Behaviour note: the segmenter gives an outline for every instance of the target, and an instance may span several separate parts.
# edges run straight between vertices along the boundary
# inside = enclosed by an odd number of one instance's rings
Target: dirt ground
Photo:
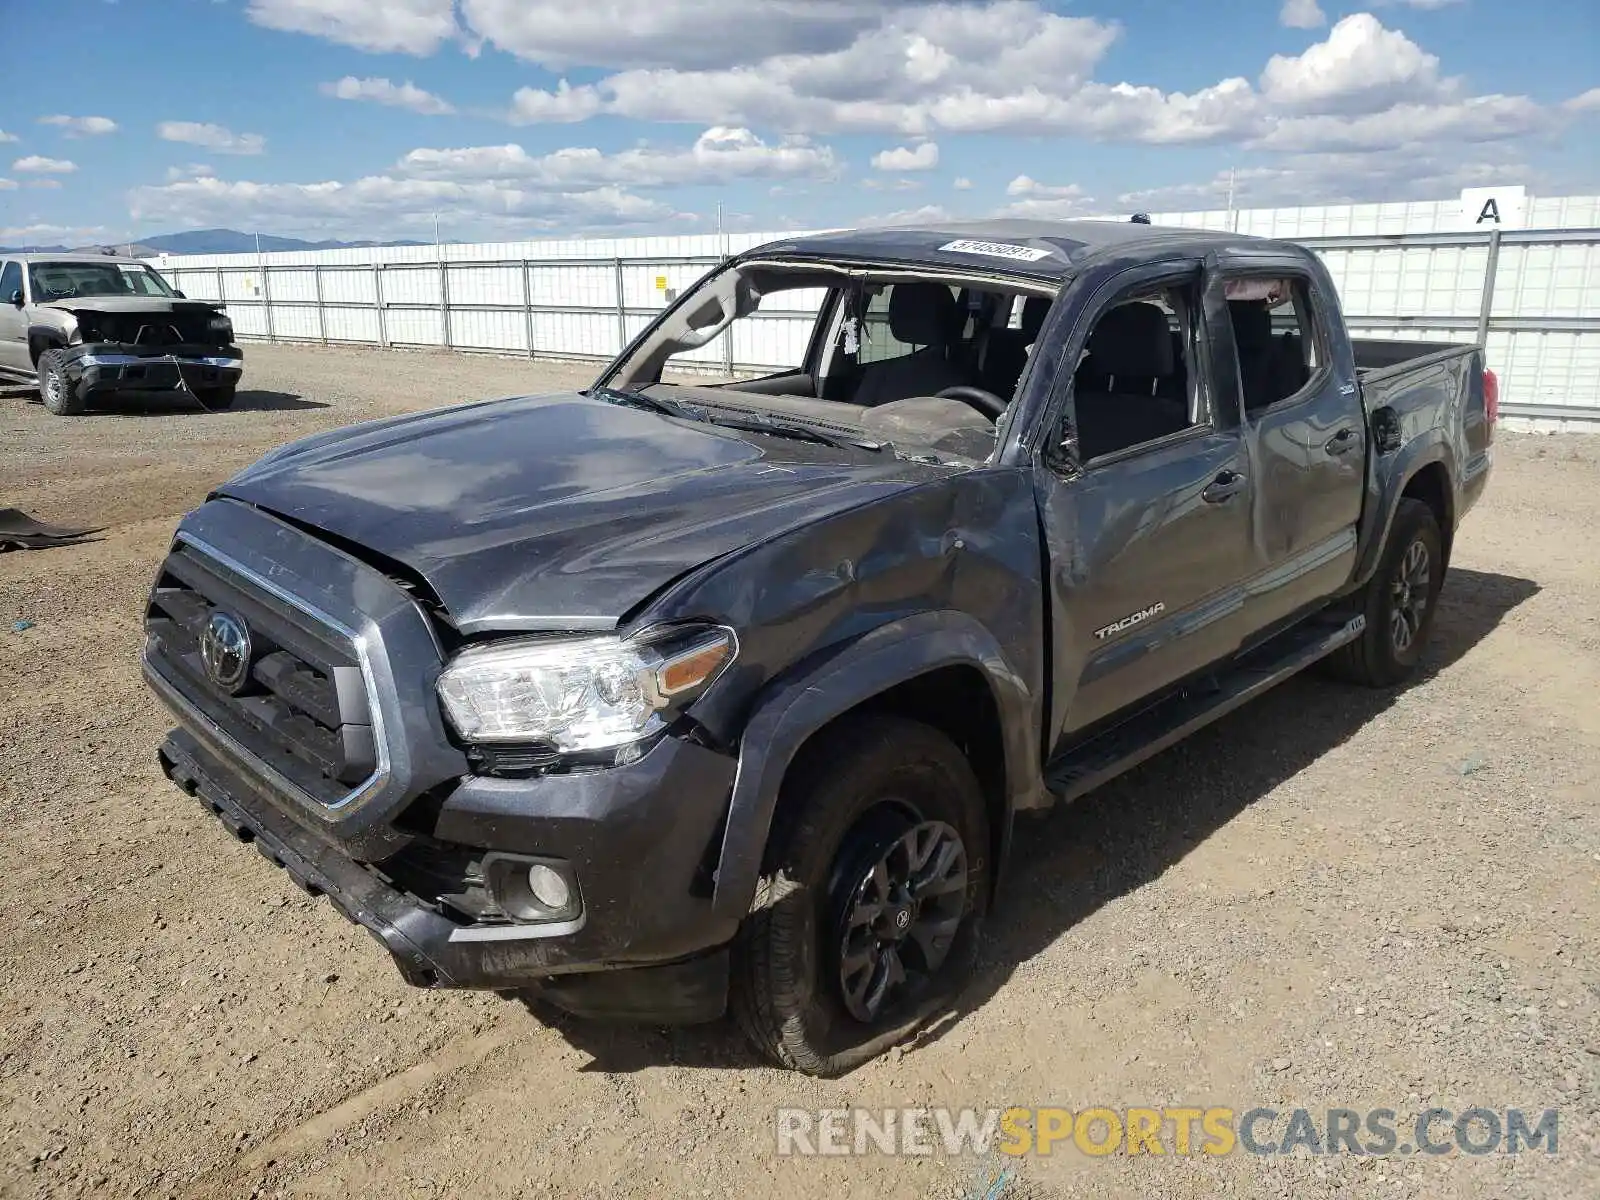
[[[1501,436],[1491,494],[1463,529],[1422,682],[1392,695],[1300,678],[1082,802],[1025,829],[980,973],[951,1018],[923,1038],[837,1082],[816,1081],[755,1065],[729,1026],[672,1031],[547,1023],[509,999],[408,990],[369,936],[304,894],[158,776],[153,753],[168,722],[136,673],[143,595],[178,517],[228,474],[282,441],[360,419],[474,397],[572,386],[588,369],[439,354],[253,346],[237,410],[215,415],[178,406],[59,419],[16,397],[0,398],[0,500],[50,521],[108,527],[89,544],[0,557],[0,1193],[19,1196],[691,1196],[1600,1197],[1600,439]],[[1180,1105],[1397,1111],[1400,1131],[1423,1108],[1559,1110],[1559,1151],[1511,1155],[1087,1157],[1068,1147],[1047,1158],[777,1157],[778,1107]]]

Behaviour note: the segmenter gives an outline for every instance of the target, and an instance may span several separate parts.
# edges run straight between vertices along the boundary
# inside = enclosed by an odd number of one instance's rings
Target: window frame
[[[1298,390],[1271,403],[1252,409],[1246,406],[1244,377],[1235,334],[1229,312],[1229,338],[1238,393],[1237,403],[1241,419],[1251,425],[1260,418],[1295,406],[1320,393],[1331,377],[1333,344],[1326,316],[1327,306],[1322,302],[1315,278],[1302,264],[1291,265],[1276,261],[1239,259],[1225,263],[1220,273],[1223,286],[1234,279],[1280,279],[1290,282],[1296,294],[1305,297],[1318,366]]]
[[[1072,449],[1068,457],[1073,473],[1088,473],[1231,429],[1233,421],[1217,410],[1205,316],[1205,275],[1200,260],[1175,258],[1134,268],[1105,281],[1079,315],[1058,365],[1055,392],[1044,428],[1050,431],[1043,448],[1043,460],[1060,474],[1066,440],[1063,425],[1070,425]],[[1088,459],[1080,457],[1076,400],[1076,370],[1093,330],[1105,314],[1118,305],[1163,287],[1181,288],[1187,292],[1189,358],[1186,367],[1206,416],[1181,430]]]

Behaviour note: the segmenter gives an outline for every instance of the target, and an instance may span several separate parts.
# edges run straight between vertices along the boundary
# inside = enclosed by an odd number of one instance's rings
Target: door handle
[[[1222,503],[1243,491],[1247,484],[1247,476],[1235,471],[1225,470],[1217,476],[1215,480],[1202,491],[1201,498],[1208,503]]]
[[[1345,454],[1359,446],[1359,441],[1354,430],[1349,428],[1345,428],[1340,430],[1325,443],[1325,451],[1330,455],[1336,456]]]

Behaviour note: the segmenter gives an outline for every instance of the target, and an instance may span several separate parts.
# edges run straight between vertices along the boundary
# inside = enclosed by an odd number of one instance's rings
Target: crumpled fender
[[[718,914],[742,919],[752,902],[781,785],[795,755],[808,737],[837,716],[896,685],[945,666],[962,665],[976,667],[987,680],[1000,715],[1009,795],[1002,827],[990,835],[1002,855],[1009,842],[1012,812],[1046,804],[1038,767],[1039,699],[1031,694],[1024,676],[1009,662],[995,637],[973,617],[957,611],[930,611],[887,622],[854,641],[836,648],[828,657],[776,682],[753,712],[741,738],[741,751],[720,858],[713,907]],[[987,862],[991,882],[998,877],[997,862]]]

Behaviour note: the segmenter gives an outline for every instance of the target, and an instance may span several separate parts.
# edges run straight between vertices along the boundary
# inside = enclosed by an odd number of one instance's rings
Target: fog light
[[[525,923],[560,922],[579,918],[582,907],[579,885],[569,864],[557,859],[495,853],[484,856],[481,866],[484,882],[491,896],[502,912],[513,921]]]
[[[535,864],[529,868],[527,877],[528,885],[534,900],[544,907],[554,912],[565,910],[568,906],[571,895],[570,887],[561,874],[550,867],[542,864]]]

